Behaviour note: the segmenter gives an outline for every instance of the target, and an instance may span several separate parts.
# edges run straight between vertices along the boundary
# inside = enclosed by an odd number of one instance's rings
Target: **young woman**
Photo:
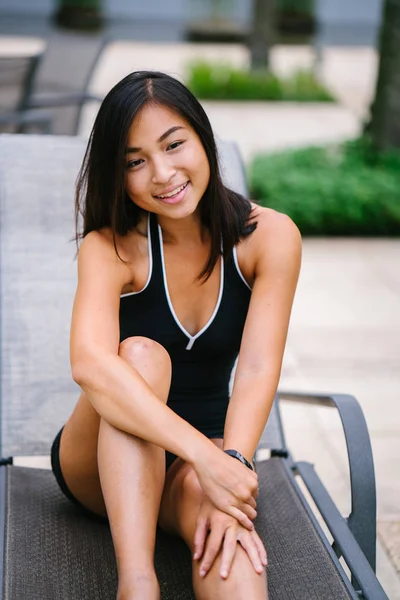
[[[300,266],[301,243],[297,228],[287,216],[257,206],[222,185],[213,133],[203,108],[187,89],[175,79],[158,72],[134,72],[114,87],[102,103],[91,135],[77,186],[77,220],[83,223],[78,259],[78,282],[71,327],[71,373],[83,391],[71,416],[52,447],[52,467],[63,492],[88,513],[109,518],[119,575],[118,600],[157,600],[160,594],[153,561],[156,525],[181,536],[193,553],[193,584],[197,599],[267,599],[266,551],[251,522],[256,518],[257,476],[252,469],[252,458],[265,425],[277,387],[292,304]],[[238,364],[230,399],[228,389],[231,370],[238,355]]]

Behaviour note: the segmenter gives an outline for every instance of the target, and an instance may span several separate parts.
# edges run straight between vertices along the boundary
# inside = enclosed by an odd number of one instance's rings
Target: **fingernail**
[[[222,570],[220,574],[222,578],[226,578],[227,576],[227,572],[226,570]]]
[[[199,556],[198,552],[195,552],[193,556],[193,559],[196,560],[197,560],[198,556]]]
[[[262,562],[263,562],[264,565],[267,565],[268,563],[267,558],[263,558]]]
[[[200,572],[200,576],[203,577],[205,576],[206,572],[204,569],[201,569]]]

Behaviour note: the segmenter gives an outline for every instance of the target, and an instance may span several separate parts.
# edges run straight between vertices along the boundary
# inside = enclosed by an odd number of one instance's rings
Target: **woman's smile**
[[[177,204],[183,200],[186,195],[187,189],[190,183],[189,180],[183,184],[179,186],[172,189],[172,191],[161,194],[154,197],[163,203],[168,204]]]

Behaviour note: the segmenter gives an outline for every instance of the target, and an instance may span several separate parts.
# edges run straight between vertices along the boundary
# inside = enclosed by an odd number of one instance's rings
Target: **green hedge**
[[[314,0],[278,0],[276,5],[278,11],[289,11],[294,13],[305,14],[314,14],[315,12]]]
[[[196,61],[189,65],[187,71],[186,84],[195,96],[201,99],[230,100],[241,100],[297,101],[301,102],[316,101],[330,102],[335,100],[331,95],[316,78],[312,71],[299,70],[286,78],[281,78],[270,72],[264,70],[252,71],[234,68],[228,64],[220,63],[210,63],[202,61]]]
[[[289,215],[304,235],[334,235],[375,236],[400,235],[400,152],[393,152],[377,155],[367,141],[360,139],[337,146],[314,147],[268,155],[257,155],[249,167],[249,179],[251,195],[259,204],[273,208]]]

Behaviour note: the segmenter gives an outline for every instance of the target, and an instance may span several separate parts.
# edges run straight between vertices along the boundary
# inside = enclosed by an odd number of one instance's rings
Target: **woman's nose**
[[[176,173],[176,169],[167,157],[163,157],[153,161],[153,166],[152,183],[168,183]]]

